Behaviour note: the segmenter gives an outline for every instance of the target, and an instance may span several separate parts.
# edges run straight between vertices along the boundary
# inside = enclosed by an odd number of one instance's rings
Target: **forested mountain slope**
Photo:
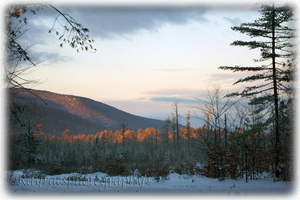
[[[11,112],[18,105],[26,105],[26,107],[21,115],[19,113],[18,117],[26,121],[30,120],[35,124],[42,124],[41,128],[44,133],[48,135],[61,135],[65,129],[69,129],[70,135],[83,134],[94,134],[102,130],[113,130],[120,129],[120,123],[126,122],[127,126],[127,129],[133,130],[144,129],[150,127],[157,127],[159,130],[164,125],[163,121],[137,116],[130,114],[108,105],[91,99],[70,95],[66,95],[58,94],[46,91],[34,90],[29,91],[18,89],[9,89],[8,91],[10,111],[8,111],[10,116],[9,127],[10,131],[18,131],[19,124]],[[36,95],[43,99],[47,104],[47,105],[40,99],[35,96]],[[15,112],[20,112],[22,111],[16,110]]]

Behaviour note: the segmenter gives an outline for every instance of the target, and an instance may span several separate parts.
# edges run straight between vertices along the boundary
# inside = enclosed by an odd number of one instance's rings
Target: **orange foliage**
[[[242,134],[244,133],[244,130],[241,128],[240,127],[239,133]]]
[[[17,17],[25,14],[26,12],[19,9],[11,9],[10,12],[12,16],[17,16]]]
[[[19,135],[19,132],[15,133],[14,134],[12,130],[9,134],[9,136],[14,136],[12,137],[17,136]]]
[[[43,133],[44,134],[41,130],[41,124],[37,124],[34,130],[34,134],[32,135],[42,137]]]
[[[56,139],[56,137],[54,136],[50,136],[50,141],[54,142]]]
[[[188,133],[187,129],[185,127],[181,127],[180,131],[180,135],[185,139],[188,139],[188,135],[187,136]],[[195,129],[191,127],[190,128],[190,136],[189,137],[192,138],[196,138],[196,136]]]
[[[170,140],[173,140],[173,137],[174,135],[171,130],[169,130],[168,135]]]
[[[143,133],[142,129],[139,129],[137,132],[137,141],[142,142],[145,138],[144,134]]]
[[[69,134],[69,130],[67,129],[66,129],[63,134],[62,137],[64,140],[71,141],[71,138]]]
[[[34,130],[34,136],[38,137],[42,137],[44,139],[48,139],[53,142],[59,142],[63,143],[67,142],[71,143],[79,141],[93,145],[97,137],[108,142],[117,143],[123,143],[123,136],[120,130],[116,130],[115,132],[106,130],[97,133],[93,135],[92,134],[88,135],[80,134],[72,136],[67,128],[61,136],[45,136],[41,130],[41,125],[37,124]],[[144,130],[140,129],[136,132],[132,130],[126,130],[124,134],[124,138],[126,142],[135,141],[142,143],[144,140],[149,141],[152,137],[154,142],[157,138],[157,141],[162,143],[161,132],[152,127]],[[203,126],[195,129],[191,127],[189,129],[189,138],[207,138],[208,131]],[[181,127],[179,134],[183,139],[188,139],[188,131],[186,127]],[[244,134],[244,128],[236,129],[236,130],[233,134]],[[168,137],[170,141],[173,141],[173,134],[170,129],[168,132]],[[10,132],[8,136],[18,137],[19,133]],[[224,130],[220,130],[221,137],[224,137]],[[259,137],[258,133],[254,133],[253,137]],[[269,133],[260,133],[266,136]]]
[[[121,132],[117,130],[114,134],[114,142],[117,143],[122,143],[122,136]]]
[[[45,139],[49,139],[51,141],[56,141],[64,143],[66,142],[73,143],[71,142],[81,141],[87,143],[94,144],[97,137],[108,142],[117,143],[123,143],[123,134],[118,130],[114,131],[116,132],[105,130],[97,133],[93,135],[92,134],[88,135],[80,134],[72,136],[71,137],[70,132],[67,128],[61,136],[45,136],[41,129],[41,124],[37,124],[34,130],[34,136],[41,137]],[[152,127],[151,128],[147,128],[143,131],[141,128],[136,132],[132,130],[126,130],[124,134],[124,139],[128,142],[132,141],[143,142],[144,140],[149,141],[151,137],[159,142],[162,142],[161,132],[156,129]],[[207,137],[207,130],[203,126],[195,129],[191,127],[189,129],[189,138],[198,138]],[[181,127],[179,134],[183,139],[188,139],[188,131],[186,127]],[[168,137],[171,142],[174,136],[171,130],[168,130]],[[241,128],[240,129],[236,129],[235,134],[243,134],[245,129]],[[16,137],[20,134],[18,133],[9,132],[9,136],[16,136]],[[224,136],[224,130],[219,130],[222,137]],[[252,136],[256,137],[259,135],[256,133]]]
[[[124,134],[125,138],[128,140],[134,139],[133,138],[133,131],[127,130],[126,130]]]

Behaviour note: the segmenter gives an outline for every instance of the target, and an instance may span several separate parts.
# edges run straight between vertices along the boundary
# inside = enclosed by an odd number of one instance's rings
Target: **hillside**
[[[128,124],[127,129],[135,130],[148,128],[149,127],[157,127],[159,130],[164,125],[163,121],[142,117],[130,114],[108,105],[91,99],[70,95],[58,94],[46,91],[34,90],[30,91],[43,99],[47,104],[47,105],[40,99],[27,91],[18,89],[8,89],[8,95],[14,104],[10,103],[10,110],[14,109],[16,105],[26,105],[27,107],[21,116],[22,120],[28,121],[29,118],[33,123],[42,125],[42,131],[48,135],[61,135],[65,129],[69,129],[71,135],[82,134],[94,134],[102,130],[115,130],[120,129],[120,123],[124,122]],[[11,114],[11,119],[9,123],[9,129],[14,131],[14,132],[19,130],[19,125],[13,115]]]

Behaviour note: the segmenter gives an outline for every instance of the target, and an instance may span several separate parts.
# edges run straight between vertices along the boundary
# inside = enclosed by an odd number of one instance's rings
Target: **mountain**
[[[9,107],[10,112],[9,131],[17,132],[21,130],[18,121],[22,121],[24,123],[41,124],[41,130],[47,135],[61,135],[67,128],[70,132],[70,135],[85,134],[95,134],[103,130],[120,130],[120,124],[124,122],[127,124],[127,129],[133,130],[144,129],[151,127],[161,129],[164,124],[163,121],[133,115],[103,103],[99,102],[83,97],[59,94],[46,91],[36,90],[31,90],[27,91],[22,89],[17,89],[8,89],[8,96],[10,100]],[[18,109],[18,105],[27,105],[22,112]],[[12,115],[17,112],[16,116]]]

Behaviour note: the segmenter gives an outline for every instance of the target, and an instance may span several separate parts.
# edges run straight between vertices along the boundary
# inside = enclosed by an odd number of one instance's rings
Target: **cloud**
[[[144,30],[149,31],[156,32],[163,26],[167,24],[179,25],[183,25],[193,21],[199,21],[206,22],[207,20],[204,16],[207,10],[203,7],[165,6],[107,6],[99,5],[78,6],[70,4],[60,5],[53,5],[63,13],[67,14],[74,18],[79,23],[89,30],[89,36],[93,39],[113,39],[119,37],[127,37]],[[58,17],[59,13],[52,8],[48,7],[38,11],[37,10],[36,15],[28,12],[23,16],[27,18],[28,24],[23,28],[29,30],[20,39],[20,43],[25,49],[28,45],[35,44],[43,45],[45,46],[54,41],[57,46],[61,43],[54,31],[48,33],[49,30],[53,28],[61,33],[66,22],[62,16]],[[12,19],[14,25],[18,24],[18,19]],[[57,16],[58,21],[54,24]],[[54,59],[56,55],[52,55]]]
[[[90,29],[90,33],[91,37],[99,37],[104,39],[130,35],[135,33],[141,30],[156,31],[164,24],[170,24],[181,25],[189,23],[191,21],[207,21],[207,19],[203,16],[206,11],[205,7],[176,7],[168,6],[169,7],[160,6],[91,6],[81,7],[58,7],[63,11],[65,10],[82,24],[86,27]]]
[[[71,61],[72,59],[66,56],[62,56],[58,53],[39,52],[34,51],[35,52],[30,52],[29,56],[30,55],[32,54],[31,58],[34,58],[32,59],[37,61],[35,62],[43,62],[44,65],[53,65],[54,62],[56,64],[61,63],[65,63]]]
[[[194,89],[190,89],[186,88],[188,89],[167,89],[153,90],[149,90],[141,92],[143,94],[150,95],[161,96],[168,96],[173,98],[174,101],[174,97],[191,96],[196,96],[202,91],[200,90]]]
[[[237,25],[241,24],[241,19],[237,17],[232,18],[228,17],[224,17],[222,18],[229,22],[233,25]]]
[[[250,76],[258,73],[256,72],[233,72],[235,73],[231,72],[223,72],[221,73],[211,73],[210,78],[212,81],[215,80],[234,80],[236,81],[241,78],[246,78],[244,77]]]
[[[171,97],[155,97],[150,99],[151,101],[164,102],[168,102],[173,103],[175,99],[173,96],[173,98]],[[199,101],[192,99],[176,98],[177,101],[178,99],[180,103],[191,104],[198,104],[199,102]]]
[[[257,11],[260,7],[260,3],[256,3],[253,5],[247,5],[239,7],[239,9],[244,10],[252,10]]]
[[[184,71],[197,70],[197,68],[164,68],[160,69],[156,69],[142,70],[140,71],[152,71],[167,72],[180,72]]]
[[[245,10],[249,10],[253,9],[253,6],[249,6],[251,5],[247,6],[244,6],[240,7],[240,9]]]

